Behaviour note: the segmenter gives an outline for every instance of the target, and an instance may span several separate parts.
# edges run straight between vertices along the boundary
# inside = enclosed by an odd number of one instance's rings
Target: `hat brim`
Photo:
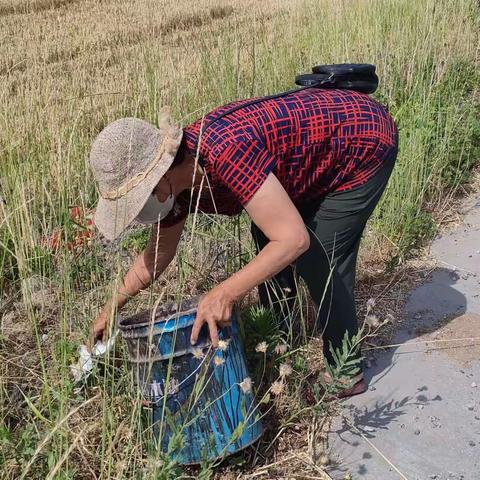
[[[175,156],[170,152],[164,152],[157,166],[153,168],[147,177],[138,185],[131,190],[124,196],[114,200],[100,198],[94,215],[94,222],[101,234],[111,241],[117,239],[133,221],[145,204],[155,187],[173,163]],[[178,141],[177,150],[180,145],[181,137]]]

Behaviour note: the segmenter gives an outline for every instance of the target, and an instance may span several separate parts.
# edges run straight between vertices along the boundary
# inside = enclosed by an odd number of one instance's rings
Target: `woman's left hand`
[[[195,321],[192,329],[191,342],[194,345],[197,341],[199,333],[204,323],[208,324],[210,336],[214,348],[218,348],[218,327],[223,327],[229,325],[231,320],[231,315],[234,301],[224,286],[220,284],[209,292],[200,302],[198,307]]]

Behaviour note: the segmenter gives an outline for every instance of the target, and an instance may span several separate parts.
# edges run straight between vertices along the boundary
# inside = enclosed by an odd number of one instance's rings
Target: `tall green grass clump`
[[[376,63],[381,85],[374,97],[388,106],[400,129],[400,154],[391,181],[370,225],[376,236],[387,238],[395,247],[394,255],[402,256],[436,229],[432,213],[468,179],[479,154],[479,68],[478,56],[480,7],[476,0],[293,0],[288,2],[213,0],[166,2],[168,6],[154,10],[148,1],[69,2],[36,0],[13,8],[0,1],[0,36],[0,72],[0,312],[2,328],[0,339],[0,474],[3,478],[62,479],[85,478],[180,478],[176,465],[163,461],[145,440],[141,402],[132,384],[121,348],[99,369],[89,383],[79,390],[70,377],[69,366],[94,317],[145,240],[142,233],[108,246],[95,237],[83,249],[69,248],[80,227],[70,217],[73,205],[87,211],[95,205],[98,196],[87,159],[92,139],[107,123],[121,116],[138,116],[155,123],[161,105],[169,104],[184,125],[218,105],[241,98],[275,93],[292,88],[295,75],[322,63],[361,62]],[[233,220],[204,216],[189,224],[175,263],[159,281],[129,306],[130,313],[152,306],[161,294],[164,299],[204,292],[249,260],[253,253],[246,216]],[[204,479],[213,475],[211,466],[205,466]],[[292,359],[301,371],[308,362]]]

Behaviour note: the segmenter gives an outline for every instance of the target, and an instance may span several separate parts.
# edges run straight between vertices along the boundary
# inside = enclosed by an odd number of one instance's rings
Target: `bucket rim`
[[[152,320],[150,315],[150,311],[146,310],[137,314],[139,316],[143,314],[148,315],[149,320],[136,323],[128,323],[133,317],[132,316],[125,318],[121,315],[118,315],[117,321],[117,325],[123,334],[132,334],[134,330],[139,330],[147,328],[161,328],[160,333],[169,333],[179,329],[185,328],[193,325],[195,318],[194,314],[197,310],[197,306],[184,311],[174,313],[166,317]]]

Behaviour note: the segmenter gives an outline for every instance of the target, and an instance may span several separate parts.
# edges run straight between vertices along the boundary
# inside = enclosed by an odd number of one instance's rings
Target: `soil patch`
[[[480,315],[475,313],[468,312],[455,318],[448,320],[444,326],[439,329],[432,336],[434,340],[440,340],[439,346],[434,349],[440,349],[451,358],[463,366],[468,367],[474,362],[479,360],[480,340],[479,341],[480,323]],[[447,340],[447,341],[443,347],[441,340]]]

